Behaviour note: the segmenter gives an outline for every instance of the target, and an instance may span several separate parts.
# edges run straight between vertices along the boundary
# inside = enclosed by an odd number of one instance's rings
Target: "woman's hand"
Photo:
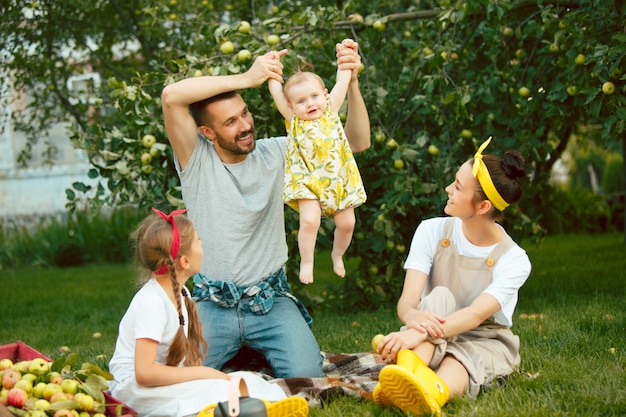
[[[390,333],[380,340],[377,347],[377,352],[381,354],[383,360],[390,361],[396,361],[397,353],[401,350],[407,349],[412,350],[416,348],[420,344],[427,340],[426,334],[413,329],[408,329]]]
[[[428,334],[429,338],[436,339],[441,338],[445,336],[445,331],[442,324],[445,323],[446,319],[426,311],[418,311],[411,319],[406,322],[407,328],[414,329],[423,333]]]

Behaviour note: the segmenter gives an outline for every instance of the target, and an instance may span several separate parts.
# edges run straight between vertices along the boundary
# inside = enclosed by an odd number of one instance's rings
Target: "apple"
[[[267,37],[266,41],[268,45],[275,45],[279,43],[280,41],[280,39],[278,35],[272,34],[268,36]]]
[[[394,168],[399,169],[399,170],[404,168],[405,165],[403,160],[401,159],[395,159],[393,163],[394,164]]]
[[[513,29],[509,27],[504,27],[502,31],[503,36],[509,37],[513,35]]]
[[[21,373],[17,370],[13,368],[8,368],[3,371],[2,382],[2,386],[6,389],[11,389],[21,378]]]
[[[13,367],[13,363],[11,359],[5,358],[1,360],[0,361],[0,371],[2,371],[8,368],[9,368]]]
[[[379,271],[378,267],[375,265],[374,265],[369,268],[369,270],[370,274],[375,275],[377,275]]]
[[[234,50],[234,44],[230,41],[224,41],[220,46],[220,51],[224,54],[231,54]]]
[[[564,21],[559,21],[558,25],[559,29],[565,29],[567,25],[566,24]]]
[[[385,23],[380,20],[377,20],[373,22],[373,25],[372,25],[375,30],[379,31],[379,32],[384,30],[385,28]]]
[[[60,384],[62,381],[62,377],[60,373],[55,371],[48,373],[47,376],[48,377],[47,381],[51,383],[55,383]]]
[[[396,249],[399,253],[404,253],[406,249],[407,248],[403,245],[398,245],[397,244]]]
[[[29,368],[29,372],[36,375],[42,375],[49,371],[50,367],[50,363],[47,361],[41,358],[36,358],[31,361]]]
[[[622,72],[623,71],[619,68],[615,68],[611,73],[611,77],[614,78],[619,78],[621,76]]]
[[[22,375],[21,379],[24,380],[31,382],[33,385],[38,378],[38,376],[37,375],[30,373],[29,373]]]
[[[91,414],[89,412],[85,411],[81,411],[79,414],[79,417],[91,417]]]
[[[30,362],[31,361],[20,361],[16,363],[15,363],[13,367],[13,368],[17,370],[21,373],[25,373],[29,372]]]
[[[250,51],[246,49],[243,49],[239,51],[237,55],[237,59],[241,62],[243,62],[247,61],[251,59],[252,55]]]
[[[610,95],[614,93],[615,91],[615,86],[613,82],[609,81],[606,82],[602,84],[602,92],[607,95]]]
[[[92,411],[94,408],[94,398],[90,395],[80,392],[74,396],[74,400],[78,403],[81,410],[86,411]]]
[[[386,144],[387,148],[391,149],[399,147],[398,146],[398,144],[396,140],[392,138],[388,140]]]
[[[12,406],[19,408],[23,408],[28,398],[28,394],[24,390],[17,388],[11,388],[7,395],[7,405]]]
[[[41,398],[36,401],[35,402],[34,406],[37,410],[41,410],[45,411],[49,409],[50,407],[50,401]]]
[[[428,153],[433,156],[435,156],[439,154],[439,149],[436,145],[432,144],[428,147]]]
[[[154,135],[150,134],[147,134],[143,136],[142,141],[142,145],[146,148],[150,148],[156,143],[156,139]]]
[[[62,387],[63,392],[68,393],[73,395],[77,393],[79,388],[79,383],[77,380],[73,379],[64,379],[61,384],[61,389]]]
[[[460,134],[462,138],[466,139],[470,139],[474,136],[473,135],[471,131],[472,130],[467,129],[463,129]]]
[[[170,15],[169,13],[169,17],[168,15],[169,20],[176,21],[178,19],[178,15],[175,13],[171,13]]]
[[[241,33],[246,34],[250,32],[251,27],[249,22],[247,21],[241,21],[238,27],[238,31]]]
[[[43,391],[43,398],[47,400],[51,400],[50,399],[54,394],[58,392],[62,392],[63,390],[60,384],[54,383],[52,382],[47,384]]]
[[[554,43],[549,45],[549,50],[551,53],[555,53],[559,51],[559,47],[558,44]]]
[[[518,93],[520,96],[525,98],[529,96],[530,94],[530,89],[524,86],[520,88],[519,87]]]
[[[33,409],[29,411],[28,416],[29,417],[48,417],[45,411],[40,409]]]
[[[145,165],[147,165],[151,163],[152,159],[152,157],[149,152],[146,152],[141,155],[141,162]]]
[[[27,379],[20,379],[20,380],[16,382],[13,388],[17,388],[22,390],[29,394],[31,393],[33,389],[33,385],[31,381]]]
[[[47,400],[52,404],[62,401],[65,401],[70,399],[67,393],[60,391],[61,392],[56,392]]]
[[[193,76],[196,77],[200,77],[204,75],[202,71],[203,70],[198,69],[196,71],[195,69]]]
[[[152,165],[142,165],[141,169],[144,174],[149,175],[152,171],[153,170]]]
[[[161,150],[156,146],[152,146],[149,151],[150,155],[154,158],[159,157],[161,154]]]
[[[354,14],[350,14],[348,17],[349,20],[354,22],[363,23],[364,21],[364,19],[362,15],[358,13],[352,13]]]
[[[578,94],[578,88],[575,86],[569,86],[568,88],[567,86],[567,91],[568,95],[573,96]]]
[[[74,417],[74,415],[71,410],[67,409],[59,409],[54,413],[53,417]]]
[[[430,56],[434,54],[434,53],[431,48],[427,47],[425,47],[424,49],[423,47],[422,53],[426,56]]]
[[[98,339],[96,338],[100,338],[102,337],[102,333],[100,332],[94,332],[92,335],[92,337]]]
[[[377,351],[377,348],[380,341],[384,336],[383,334],[378,334],[374,336],[371,341],[371,346],[373,351]]]
[[[457,52],[451,52],[450,55],[450,59],[453,60],[458,60],[459,58],[459,56]]]
[[[322,39],[316,38],[311,41],[311,46],[314,48],[318,49],[322,47],[323,45],[323,44],[321,40]]]
[[[403,32],[403,37],[409,39],[407,38],[411,38],[412,34],[412,32],[408,30],[407,30]]]
[[[374,135],[374,138],[376,142],[380,143],[384,142],[386,138],[384,133],[381,131],[379,130],[378,129]]]
[[[586,60],[586,56],[582,54],[578,54],[575,58],[575,64],[580,65],[584,64]]]
[[[38,398],[43,398],[43,396],[44,390],[47,384],[44,382],[38,382],[33,388],[32,392],[32,396]]]

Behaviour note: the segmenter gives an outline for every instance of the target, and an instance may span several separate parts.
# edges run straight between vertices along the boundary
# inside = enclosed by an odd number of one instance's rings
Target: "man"
[[[205,254],[201,271],[194,279],[194,297],[198,302],[198,312],[203,323],[203,332],[209,346],[207,365],[219,369],[244,346],[263,353],[277,378],[322,376],[322,356],[310,326],[310,317],[300,302],[291,294],[284,271],[287,254],[282,193],[286,147],[286,136],[256,141],[252,114],[238,91],[259,86],[271,78],[283,83],[281,58],[287,50],[270,52],[257,58],[249,70],[242,74],[199,77],[185,79],[165,87],[162,94],[162,104],[166,131],[175,155],[175,164],[181,181],[183,198],[202,241]],[[358,84],[360,61],[357,44],[349,39],[337,45],[337,62],[340,68],[352,70],[352,77],[348,93],[348,115],[345,130],[353,152],[363,151],[370,146],[369,118]]]

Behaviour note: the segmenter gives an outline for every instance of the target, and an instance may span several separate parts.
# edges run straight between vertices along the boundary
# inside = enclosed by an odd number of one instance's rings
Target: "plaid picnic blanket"
[[[372,392],[378,381],[378,374],[385,364],[380,355],[370,352],[349,354],[321,352],[324,356],[323,369],[325,377],[317,378],[292,378],[270,379],[279,385],[288,395],[296,395],[306,398],[310,407],[319,406],[337,396],[350,396],[361,399],[372,400]]]

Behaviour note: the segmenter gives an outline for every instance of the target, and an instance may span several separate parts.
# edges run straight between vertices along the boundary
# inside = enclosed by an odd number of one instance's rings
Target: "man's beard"
[[[221,136],[216,133],[215,141],[218,143],[220,148],[229,152],[234,155],[246,155],[252,152],[255,148],[256,141],[254,127],[251,128],[251,129],[236,136],[233,141],[226,140]],[[251,145],[245,148],[238,147],[238,142],[240,138],[248,136],[251,135],[253,139]]]

